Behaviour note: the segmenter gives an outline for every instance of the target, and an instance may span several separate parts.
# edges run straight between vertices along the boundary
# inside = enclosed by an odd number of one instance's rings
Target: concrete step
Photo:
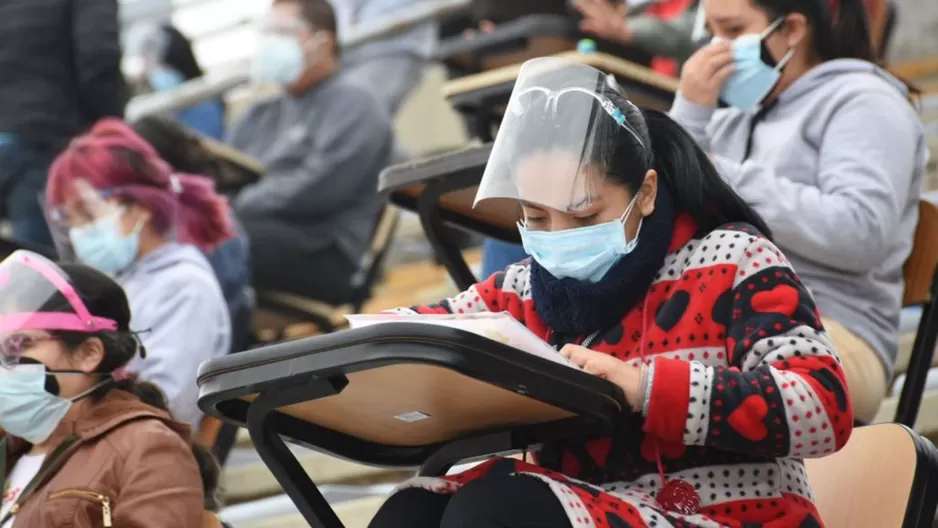
[[[221,486],[223,498],[227,504],[239,504],[247,501],[274,496],[282,493],[282,488],[252,447],[236,447],[232,452],[223,471]],[[302,466],[317,485],[334,484],[348,484],[369,485],[399,482],[413,475],[413,472],[370,467],[354,463],[295,446],[290,447]]]

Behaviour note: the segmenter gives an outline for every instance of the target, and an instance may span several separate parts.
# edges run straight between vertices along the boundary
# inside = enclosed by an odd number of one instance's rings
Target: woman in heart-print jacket
[[[822,527],[801,458],[826,456],[846,445],[854,420],[843,372],[811,296],[771,239],[761,219],[725,185],[703,152],[666,115],[634,107],[615,84],[589,68],[536,58],[523,67],[476,199],[512,198],[520,201],[522,242],[531,257],[438,304],[396,310],[406,314],[507,312],[587,371],[620,385],[631,407],[611,435],[579,438],[543,446],[532,463],[499,457],[460,474],[437,478],[419,477],[406,482],[385,504],[371,523],[371,528],[620,527]]]

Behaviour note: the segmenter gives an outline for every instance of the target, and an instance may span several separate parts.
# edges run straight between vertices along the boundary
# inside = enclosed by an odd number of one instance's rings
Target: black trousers
[[[336,305],[350,302],[353,291],[351,280],[358,267],[341,249],[333,245],[311,251],[303,248],[299,239],[303,235],[281,221],[274,219],[241,216],[240,220],[248,236],[252,263],[254,288],[262,290],[273,290],[305,296],[324,302]]]
[[[369,525],[369,528],[571,528],[565,512],[558,500],[546,483],[529,476],[492,475],[470,482],[452,495],[444,495],[417,488],[403,490],[392,496],[382,507]]]

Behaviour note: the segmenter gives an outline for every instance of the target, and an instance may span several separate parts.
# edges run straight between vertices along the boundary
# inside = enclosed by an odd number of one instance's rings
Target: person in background
[[[0,141],[0,216],[10,220],[14,238],[51,247],[52,241],[43,212],[41,197],[50,163],[72,138],[85,130],[98,120],[107,116],[122,116],[127,99],[127,88],[120,68],[121,56],[118,16],[118,0],[85,0],[77,10],[72,3],[58,0],[2,0],[0,4]]]
[[[335,15],[327,0],[276,0],[263,26],[259,54],[254,58],[253,75],[256,82],[280,85],[282,93],[251,105],[233,129],[229,141],[232,146],[257,159],[267,168],[263,179],[239,192],[234,207],[249,237],[255,288],[291,292],[334,304],[348,303],[353,292],[351,281],[368,246],[384,201],[377,193],[377,177],[389,159],[394,139],[387,113],[368,92],[339,76]]]
[[[220,284],[227,303],[232,324],[232,352],[245,350],[250,333],[252,316],[254,308],[254,296],[251,284],[251,271],[249,241],[233,212],[230,218],[235,236],[207,252],[206,256]],[[177,172],[207,176],[217,182],[223,165],[204,146],[200,138],[173,119],[160,116],[146,116],[134,122],[132,126],[139,135],[153,146],[159,156]]]
[[[202,250],[210,250],[232,237],[227,202],[213,191],[211,180],[201,176],[176,174],[151,146],[120,120],[104,120],[69,146],[55,161],[50,172],[46,198],[61,256],[69,256],[115,277],[127,292],[133,311],[133,323],[148,351],[146,358],[133,359],[128,368],[142,379],[153,383],[165,392],[174,416],[197,429],[203,415],[197,406],[198,387],[195,382],[198,366],[205,360],[230,353],[230,318],[221,288]]]
[[[204,73],[195,56],[190,40],[171,24],[150,27],[142,38],[140,53],[143,65],[142,81],[153,91],[160,92],[174,89],[185,82],[203,77]],[[200,103],[176,113],[177,119],[187,127],[203,135],[219,140],[223,139],[225,132],[225,105],[221,96]]]
[[[699,0],[669,0],[661,2],[654,0],[639,2],[619,0],[574,0],[573,4],[583,17],[580,23],[581,30],[601,38],[627,46],[634,46],[658,59],[652,61],[652,67],[662,73],[676,77],[681,65],[699,46],[693,37],[699,4]]]
[[[857,417],[867,422],[874,417],[885,394],[897,353],[899,318],[903,295],[903,265],[911,250],[927,153],[922,127],[904,84],[874,64],[864,4],[858,0],[704,0],[707,24],[715,39],[686,62],[671,114],[713,158],[726,181],[769,223],[779,244],[816,298],[826,327],[842,358]],[[729,107],[718,108],[720,100]]]
[[[3,486],[0,520],[1,528],[59,527],[96,528],[103,526],[150,528],[201,526],[204,509],[203,484],[193,453],[202,449],[190,443],[191,428],[172,419],[154,385],[136,382],[125,370],[134,358],[145,353],[131,327],[131,313],[126,295],[120,285],[95,269],[79,264],[57,265],[36,254],[18,250],[0,264],[0,329],[0,453],[5,463],[0,464],[0,482]]]
[[[498,0],[471,0],[469,8],[469,13],[476,23],[483,23],[482,30],[492,29],[494,25],[510,22],[525,16],[538,14],[545,15],[561,15],[565,16],[569,14],[569,0],[514,0],[509,2]]]
[[[420,82],[436,48],[438,29],[438,23],[431,20],[386,37],[342,50],[341,68],[342,74],[349,82],[372,94],[386,110],[391,117],[395,116],[402,105]],[[433,4],[436,0],[333,0],[338,26],[338,35],[343,39],[353,34],[356,27],[379,21],[421,4]]]
[[[580,29],[599,38],[627,47],[637,47],[640,53],[623,53],[633,60],[640,61],[639,55],[646,54],[653,57],[649,65],[665,74],[676,75],[679,64],[688,58],[697,47],[692,37],[697,11],[697,1],[679,0],[638,6],[638,13],[630,15],[630,3],[623,0],[572,0],[572,6],[581,14]],[[528,256],[520,245],[488,239],[483,242],[483,276],[487,277],[513,263],[519,262]]]
[[[853,419],[842,367],[819,319],[811,294],[801,283],[759,216],[724,182],[710,160],[682,128],[659,111],[637,109],[611,77],[591,67],[545,57],[522,65],[475,200],[516,200],[520,211],[519,234],[532,258],[495,274],[452,298],[431,305],[395,310],[399,315],[507,313],[558,350],[572,365],[621,387],[626,403],[610,433],[584,433],[542,446],[533,463],[500,456],[459,474],[413,479],[402,484],[372,519],[370,528],[518,528],[629,527],[686,528],[754,526],[780,528],[821,526],[802,458],[823,456],[844,447],[851,433]]]

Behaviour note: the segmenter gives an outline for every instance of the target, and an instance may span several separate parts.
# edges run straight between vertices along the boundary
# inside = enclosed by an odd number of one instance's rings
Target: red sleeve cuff
[[[644,431],[664,440],[679,442],[683,440],[684,432],[686,426],[689,403],[690,381],[690,363],[680,360],[656,357],[653,366],[654,370],[647,414],[644,426]]]

